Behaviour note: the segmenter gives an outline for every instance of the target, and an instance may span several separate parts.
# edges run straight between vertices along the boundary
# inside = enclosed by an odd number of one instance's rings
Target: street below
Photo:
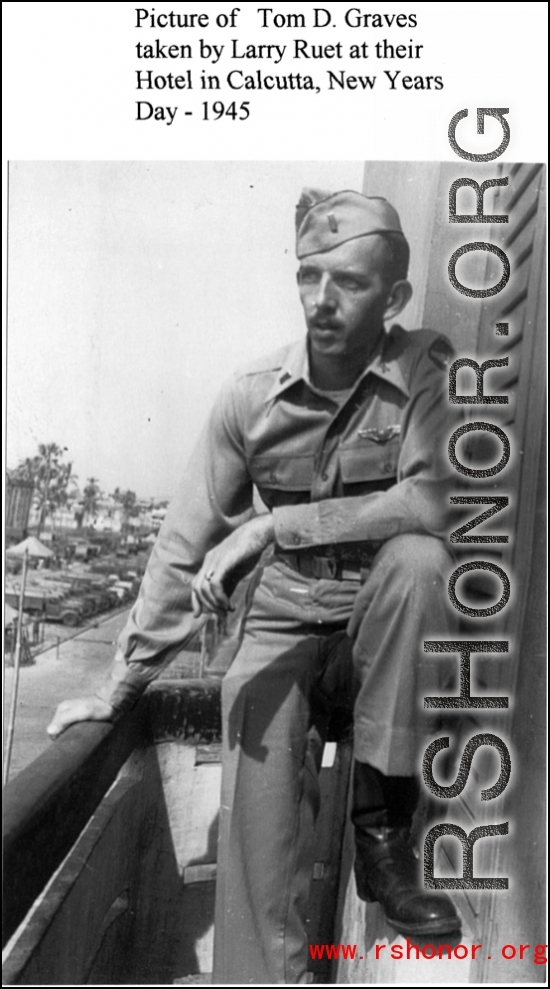
[[[93,694],[110,667],[114,654],[117,637],[126,623],[129,607],[103,620],[96,620],[78,633],[35,656],[33,665],[21,667],[10,775],[10,781],[50,745],[55,744],[46,733],[46,728],[59,702],[66,699]],[[13,667],[6,667],[4,682],[4,734],[7,730],[13,682]]]

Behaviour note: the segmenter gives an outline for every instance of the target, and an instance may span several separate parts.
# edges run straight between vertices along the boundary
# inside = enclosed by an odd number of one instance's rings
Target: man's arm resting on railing
[[[116,655],[110,672],[94,695],[64,701],[59,704],[47,731],[51,738],[55,738],[71,725],[83,721],[113,721],[118,716],[135,705],[148,684],[153,681],[172,658],[173,652],[169,653],[164,661],[148,664],[144,662],[127,664],[119,651]]]

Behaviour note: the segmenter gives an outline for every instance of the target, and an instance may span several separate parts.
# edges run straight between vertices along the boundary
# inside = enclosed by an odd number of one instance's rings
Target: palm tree
[[[129,525],[129,519],[137,514],[136,503],[136,493],[131,490],[122,491],[118,486],[113,493],[113,497],[121,506],[123,519],[122,532],[127,535]]]
[[[100,494],[100,490],[97,478],[90,477],[86,486],[83,492],[83,501],[82,503],[83,515],[93,519],[97,514],[97,507]]]
[[[64,464],[60,461],[67,449],[55,443],[41,443],[38,447],[38,452],[34,457],[23,460],[13,472],[14,476],[26,480],[32,480],[35,486],[34,499],[38,513],[37,536],[39,537],[46,518],[65,500],[68,484],[73,478],[71,464]]]
[[[134,491],[128,490],[123,493],[122,502],[123,517],[124,521],[123,526],[124,530],[127,534],[129,526],[129,519],[136,514],[136,495]]]
[[[72,463],[59,465],[59,470],[56,476],[52,481],[50,485],[50,505],[52,516],[68,504],[71,485],[75,491],[77,476],[72,471]]]

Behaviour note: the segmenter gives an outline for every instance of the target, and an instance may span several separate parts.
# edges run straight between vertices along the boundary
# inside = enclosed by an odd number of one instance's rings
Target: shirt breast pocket
[[[373,439],[368,436],[351,446],[347,446],[340,449],[340,471],[343,484],[369,483],[375,481],[396,481],[400,446],[398,435],[383,441]]]
[[[272,454],[267,456],[259,456],[248,459],[248,468],[250,476],[257,488],[262,489],[268,488],[285,491],[310,491],[313,482],[314,464],[313,455],[301,456],[284,456]]]

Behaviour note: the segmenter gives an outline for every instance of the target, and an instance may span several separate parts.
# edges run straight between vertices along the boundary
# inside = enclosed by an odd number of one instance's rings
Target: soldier
[[[448,434],[444,367],[452,350],[445,337],[429,330],[406,332],[398,326],[384,327],[402,311],[413,293],[407,278],[409,251],[396,211],[386,200],[348,191],[333,194],[306,189],[297,208],[298,285],[307,327],[306,339],[282,349],[236,375],[221,393],[157,539],[138,599],[122,635],[111,680],[95,698],[62,703],[49,730],[55,736],[76,719],[106,719],[135,701],[173,645],[186,641],[204,612],[224,613],[230,606],[228,584],[241,567],[256,565],[243,622],[241,647],[223,682],[223,770],[218,867],[214,981],[221,983],[299,983],[307,980],[305,913],[312,873],[313,830],[319,802],[317,777],[328,718],[333,705],[354,708],[353,820],[356,838],[356,878],[359,897],[380,902],[390,923],[405,935],[436,935],[456,930],[460,923],[449,897],[421,889],[409,831],[418,796],[417,769],[426,734],[421,707],[424,639],[448,635],[450,612],[445,588],[451,561],[445,549],[448,465],[443,444]],[[259,515],[251,510],[255,486],[267,510]]]

